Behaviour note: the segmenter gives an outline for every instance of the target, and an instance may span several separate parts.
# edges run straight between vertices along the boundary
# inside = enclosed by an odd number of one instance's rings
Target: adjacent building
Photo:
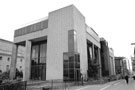
[[[117,76],[118,74],[122,76],[122,77],[126,75],[126,74],[130,74],[130,64],[128,59],[124,57],[115,57],[115,66]]]
[[[17,30],[15,30],[14,37],[14,41],[11,66],[10,75],[11,80],[15,77],[15,70],[17,59],[18,47],[20,46],[24,46],[25,48],[25,53],[24,58],[25,62],[24,67],[24,75],[23,80],[49,80],[60,79],[64,80],[68,79],[71,80],[75,80],[79,79],[81,74],[84,78],[95,77],[95,76],[101,78],[101,71],[100,50],[100,39],[97,33],[90,27],[86,24],[85,19],[85,18],[81,13],[74,5],[72,5],[53,11],[49,13],[47,18],[42,19],[32,23],[32,24],[22,27]],[[92,71],[95,70],[94,72]]]
[[[116,75],[115,70],[115,63],[114,56],[114,52],[112,48],[109,48],[108,43],[104,38],[100,38],[101,49],[100,54],[101,52],[101,58],[102,70],[102,74],[103,76],[107,76]]]
[[[104,38],[100,38],[101,50],[100,54],[101,52],[101,57],[102,71],[102,75],[105,76],[109,76],[110,72],[110,65],[109,58],[110,60],[109,55],[109,50],[108,43]]]
[[[114,54],[114,50],[111,48],[109,48],[109,59],[110,65],[109,63],[110,67],[110,75],[116,75],[115,66]]]
[[[132,66],[132,70],[135,76],[135,57],[131,57]]]
[[[2,39],[0,39],[0,70],[1,72],[5,72],[10,70],[10,66],[12,53],[12,48],[13,42]],[[19,71],[23,71],[23,70],[24,66],[23,68],[24,60],[23,54],[24,50],[23,52],[23,47],[19,47],[18,52],[17,58],[16,67]]]
[[[117,76],[118,74],[122,74],[123,72],[123,57],[115,57],[115,66]]]

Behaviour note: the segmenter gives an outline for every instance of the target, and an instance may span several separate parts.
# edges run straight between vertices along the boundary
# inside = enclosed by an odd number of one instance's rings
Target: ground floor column
[[[98,60],[99,68],[99,78],[102,78],[102,70],[101,65],[102,67],[101,63],[102,65],[101,61],[100,48],[98,48],[98,58],[99,62]]]
[[[10,72],[10,79],[14,79],[16,75],[16,65],[17,57],[18,49],[18,45],[17,44],[13,44],[12,49],[12,58],[11,56],[12,60],[11,58]]]
[[[24,59],[25,57],[24,70],[24,74],[23,79],[24,81],[28,81],[30,79],[31,65],[31,41],[27,40],[26,39],[25,48],[25,54]]]
[[[113,75],[116,75],[115,65],[115,61],[113,56]]]

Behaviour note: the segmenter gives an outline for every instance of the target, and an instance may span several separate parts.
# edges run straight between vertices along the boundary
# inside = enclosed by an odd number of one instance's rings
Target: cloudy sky
[[[131,55],[133,55],[133,47],[135,46],[131,45],[131,43],[135,43],[135,0],[1,0],[0,3],[0,38],[5,39],[13,42],[14,30],[28,23],[44,17],[48,16],[48,13],[52,11],[66,6],[72,4],[74,4],[85,17],[86,21],[87,24],[91,27],[98,33],[99,37],[103,37],[108,41],[109,47],[113,47],[115,56],[124,56],[130,59]]]

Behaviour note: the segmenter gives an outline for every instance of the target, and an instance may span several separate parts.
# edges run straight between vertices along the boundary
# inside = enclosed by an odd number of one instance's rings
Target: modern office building
[[[100,38],[101,50],[101,60],[102,64],[101,62],[102,66],[102,75],[105,76],[109,76],[110,72],[110,65],[109,58],[110,60],[109,55],[109,50],[108,43],[104,38]]]
[[[115,64],[116,74],[122,74],[123,70],[122,72],[123,68],[123,57],[115,57]]]
[[[11,61],[12,51],[13,42],[2,39],[0,39],[0,70],[1,72],[5,72],[9,70],[10,70],[10,65]],[[19,52],[17,56],[16,68],[20,71],[24,71],[23,70],[24,66],[23,68],[24,60],[23,54],[24,50],[23,52],[23,47],[19,47],[18,52]]]
[[[131,66],[132,70],[132,72],[135,76],[135,57],[131,57],[131,64],[132,68]]]
[[[72,5],[53,11],[49,13],[47,18],[42,19],[32,23],[32,24],[26,26],[18,29],[19,30],[15,30],[14,37],[14,41],[11,66],[10,74],[10,78],[13,79],[15,76],[15,70],[18,47],[19,46],[24,46],[25,48],[25,54],[24,59],[25,57],[24,75],[23,80],[36,80],[50,80],[59,79],[64,80],[68,79],[71,80],[75,80],[79,79],[81,73],[84,78],[91,77],[96,75],[97,77],[101,77],[100,45],[100,40],[98,34],[91,28],[85,23],[85,18],[80,12],[74,5]],[[90,69],[92,68],[91,65],[95,65],[96,67],[96,71],[97,73],[93,75],[92,71]]]
[[[109,61],[110,65],[109,63],[110,67],[110,75],[116,75],[115,66],[114,53],[113,49],[111,48],[109,48]]]
[[[132,65],[133,72],[135,72],[135,57],[131,57]]]
[[[130,74],[131,72],[130,67],[130,63],[128,59],[124,57],[115,57],[115,65],[116,73],[117,75],[120,74],[123,78],[126,74]]]

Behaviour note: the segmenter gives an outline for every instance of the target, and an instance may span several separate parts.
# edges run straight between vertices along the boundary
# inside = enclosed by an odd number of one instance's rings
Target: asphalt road
[[[126,80],[120,80],[108,83],[101,85],[90,85],[82,87],[75,89],[73,90],[135,90],[135,79],[134,81],[131,77],[129,80],[129,81],[128,85],[125,81]]]

